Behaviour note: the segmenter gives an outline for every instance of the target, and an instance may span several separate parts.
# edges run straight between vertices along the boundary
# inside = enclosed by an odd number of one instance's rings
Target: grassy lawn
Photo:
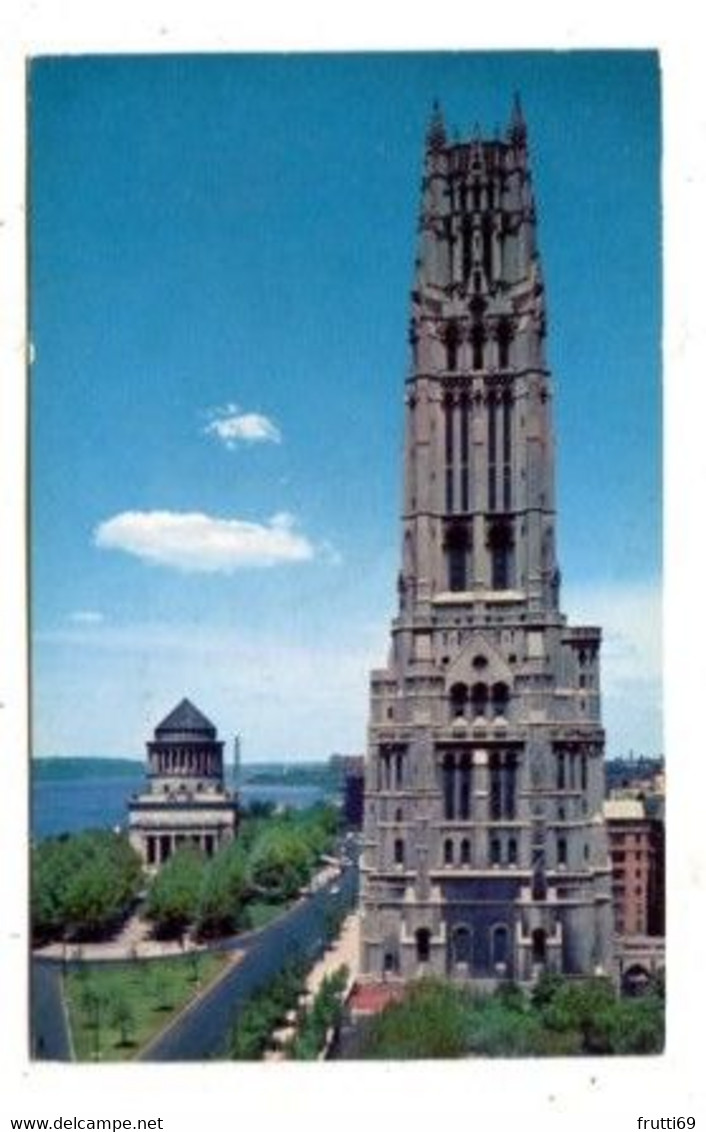
[[[171,1017],[222,970],[229,956],[219,953],[194,953],[188,956],[145,961],[138,960],[107,964],[85,964],[81,970],[67,973],[64,985],[70,1023],[77,1060],[121,1060],[133,1058],[141,1047],[167,1024]]]

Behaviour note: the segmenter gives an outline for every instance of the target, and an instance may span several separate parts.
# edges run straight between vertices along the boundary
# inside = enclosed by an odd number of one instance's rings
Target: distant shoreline
[[[145,767],[144,758],[101,756],[42,756],[33,758],[31,762],[31,774],[39,781],[61,781],[79,778],[84,779],[114,777],[134,778],[144,774]],[[314,785],[336,788],[338,781],[336,773],[331,770],[327,761],[309,760],[295,763],[277,762],[266,762],[240,766],[240,784],[283,785]],[[226,768],[226,778],[232,779],[234,767],[230,763]]]

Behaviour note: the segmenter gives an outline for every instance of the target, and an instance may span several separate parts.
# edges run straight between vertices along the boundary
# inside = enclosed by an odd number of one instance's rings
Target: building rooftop
[[[155,735],[158,739],[171,738],[177,735],[185,735],[210,739],[216,739],[216,729],[212,722],[200,712],[200,710],[185,697],[162,721],[155,729]]]
[[[643,820],[645,816],[645,810],[644,803],[640,800],[633,798],[609,798],[604,803],[604,816],[607,821],[620,821]]]

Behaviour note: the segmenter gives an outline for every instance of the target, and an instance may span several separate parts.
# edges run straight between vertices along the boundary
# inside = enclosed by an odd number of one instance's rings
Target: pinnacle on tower
[[[431,151],[437,151],[445,146],[446,140],[446,133],[441,108],[438,99],[435,98],[432,109],[432,114],[427,132],[427,149]]]
[[[510,141],[516,144],[522,145],[526,143],[527,135],[527,128],[522,109],[520,95],[517,90],[514,95],[509,132]]]

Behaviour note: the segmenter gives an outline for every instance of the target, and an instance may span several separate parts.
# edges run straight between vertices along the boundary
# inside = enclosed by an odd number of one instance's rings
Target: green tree
[[[293,828],[281,825],[264,831],[254,844],[249,861],[249,874],[251,886],[256,890],[271,898],[287,899],[295,895],[308,876],[315,857],[305,835]]]
[[[361,1055],[363,1058],[384,1059],[458,1058],[468,1054],[467,1025],[468,997],[456,987],[437,979],[427,978],[412,984],[401,1002],[391,1004],[372,1021]]]
[[[213,936],[233,933],[241,925],[248,892],[245,856],[236,842],[220,852],[205,868],[198,896],[197,915],[197,930],[201,936]]]
[[[145,915],[153,924],[157,936],[170,938],[183,936],[187,928],[196,918],[205,869],[205,857],[193,847],[184,847],[176,852],[162,867],[152,882],[146,900]]]
[[[38,940],[53,938],[84,938],[103,934],[115,928],[128,912],[142,885],[142,869],[140,859],[125,837],[108,831],[89,831],[80,834],[47,839],[39,843],[32,852],[32,920],[34,937]]]
[[[121,1038],[121,1043],[125,1046],[130,1045],[134,1035],[136,1023],[135,1011],[131,1001],[123,992],[116,991],[109,1006],[109,1019],[112,1026],[118,1028]]]

